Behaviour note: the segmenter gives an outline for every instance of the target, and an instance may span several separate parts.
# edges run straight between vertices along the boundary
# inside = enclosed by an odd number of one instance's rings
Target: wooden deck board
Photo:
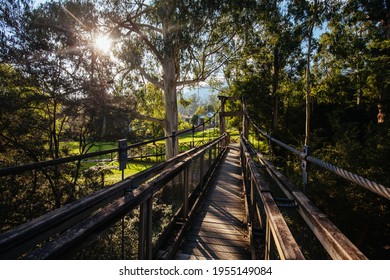
[[[229,260],[250,259],[249,241],[246,226],[245,206],[243,196],[242,181],[238,147],[235,145],[231,145],[225,159],[219,166],[215,177],[206,197],[185,237],[176,259],[216,259]]]

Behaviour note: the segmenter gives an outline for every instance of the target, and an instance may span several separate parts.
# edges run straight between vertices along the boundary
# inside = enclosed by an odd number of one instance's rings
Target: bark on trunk
[[[273,121],[273,131],[276,132],[278,128],[279,112],[279,97],[277,94],[279,83],[279,74],[280,70],[279,63],[279,56],[278,47],[277,45],[274,51],[273,73],[272,94],[274,96],[274,100]]]
[[[165,111],[165,135],[170,136],[174,131],[177,132],[178,128],[178,111],[176,89],[176,77],[175,64],[173,59],[168,59],[164,64],[164,95],[165,105],[164,103]],[[173,138],[168,138],[166,141],[166,160],[172,158],[178,154],[178,142],[177,137]]]
[[[310,28],[308,42],[307,64],[306,73],[306,109],[305,134],[305,145],[308,146],[310,141],[310,119],[311,115],[310,108],[311,96],[310,75],[311,46],[313,29],[313,24]]]

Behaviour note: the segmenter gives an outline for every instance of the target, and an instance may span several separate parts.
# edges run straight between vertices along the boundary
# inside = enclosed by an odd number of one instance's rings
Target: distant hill
[[[199,95],[201,104],[202,103],[204,103],[208,101],[210,95],[213,94],[217,94],[217,91],[212,91],[212,88],[207,86],[203,86],[205,87],[194,88],[190,89],[191,88],[184,88],[183,91],[184,97],[187,99],[194,94]]]

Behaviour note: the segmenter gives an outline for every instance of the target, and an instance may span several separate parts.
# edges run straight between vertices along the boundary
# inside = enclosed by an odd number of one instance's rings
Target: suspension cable
[[[245,114],[249,121],[256,130],[262,135],[269,140],[297,155],[303,159],[308,161],[312,163],[344,178],[351,182],[355,183],[381,196],[390,200],[390,188],[384,186],[373,181],[358,175],[336,166],[312,156],[306,154],[280,141],[264,131],[257,126],[249,116],[248,114]]]

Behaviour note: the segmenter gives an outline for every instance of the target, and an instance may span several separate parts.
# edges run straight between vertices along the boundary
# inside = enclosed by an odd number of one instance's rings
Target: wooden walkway
[[[176,259],[186,260],[191,259],[211,259],[230,260],[251,259],[248,235],[246,227],[246,223],[244,195],[239,155],[239,145],[231,144],[225,157],[217,170],[215,178],[211,185],[203,203],[200,207],[184,239]]]

